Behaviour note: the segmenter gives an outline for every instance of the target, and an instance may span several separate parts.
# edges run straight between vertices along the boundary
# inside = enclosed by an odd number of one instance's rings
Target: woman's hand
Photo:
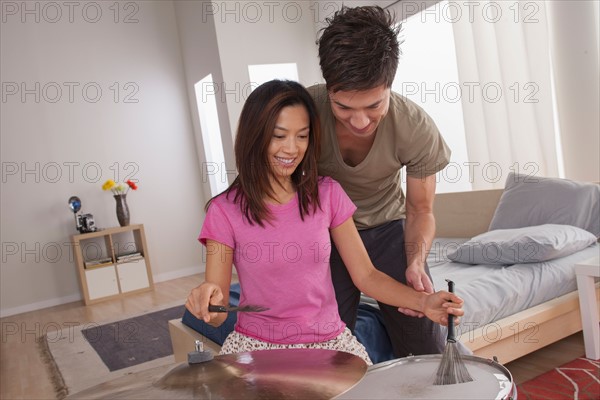
[[[196,318],[200,319],[209,324],[218,326],[223,322],[222,313],[221,316],[217,313],[209,313],[208,308],[208,304],[217,305],[223,305],[223,294],[221,288],[216,284],[209,282],[203,282],[202,284],[192,290],[187,299],[185,306]]]
[[[457,325],[460,321],[460,316],[464,315],[464,310],[462,309],[464,302],[461,298],[452,293],[445,291],[438,291],[438,292],[428,295],[425,299],[423,310],[423,314],[433,321],[442,325],[447,326],[448,322],[448,314],[455,315],[454,322]]]

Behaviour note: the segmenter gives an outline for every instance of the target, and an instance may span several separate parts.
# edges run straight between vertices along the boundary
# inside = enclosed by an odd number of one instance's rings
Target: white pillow
[[[593,183],[586,183],[557,178],[539,177],[509,173],[504,190],[489,227],[490,231],[498,229],[509,229],[548,224],[559,224],[575,226],[593,233],[596,237],[600,237],[600,185]]]
[[[479,235],[462,244],[458,248],[447,255],[448,259],[455,262],[470,264],[487,264],[510,265],[520,263],[540,262],[566,256],[585,248],[597,241],[594,234],[573,226],[565,225],[545,224],[543,225],[512,229],[503,229],[490,231]]]

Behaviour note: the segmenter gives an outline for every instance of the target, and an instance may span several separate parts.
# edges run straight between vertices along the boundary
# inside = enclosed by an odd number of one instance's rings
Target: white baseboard
[[[192,275],[199,274],[205,271],[204,265],[197,265],[191,267],[180,269],[173,271],[157,274],[153,274],[153,279],[155,283],[160,282],[167,281],[184,277]]]
[[[12,308],[0,309],[0,318],[6,317],[27,312],[34,311],[46,308],[73,302],[82,300],[83,298],[80,292],[66,296],[42,301],[15,307]],[[181,269],[174,271],[153,275],[154,282],[161,282],[175,279],[197,274],[204,272],[205,268],[203,264]]]
[[[66,296],[42,301],[24,305],[11,308],[4,309],[0,309],[0,318],[2,318],[10,316],[27,312],[34,311],[50,307],[78,301],[84,299],[80,293],[77,293]]]

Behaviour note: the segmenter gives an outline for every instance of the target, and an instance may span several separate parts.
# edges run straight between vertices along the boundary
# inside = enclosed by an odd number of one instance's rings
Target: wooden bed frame
[[[487,358],[497,357],[499,362],[504,364],[582,330],[578,293],[576,291],[478,328],[462,335],[459,340],[473,351],[476,356]],[[436,194],[434,209],[436,221],[436,233],[437,237],[458,238],[470,238],[487,231],[503,189]],[[180,319],[169,321],[169,328],[176,362],[186,361],[188,352],[193,351],[195,347],[195,340],[201,340],[205,346],[217,353],[220,347],[197,332],[182,324]],[[595,292],[600,293],[598,285]]]

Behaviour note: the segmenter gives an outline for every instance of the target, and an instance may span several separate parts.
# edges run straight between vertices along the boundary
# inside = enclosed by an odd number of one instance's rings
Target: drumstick
[[[440,364],[436,373],[436,378],[433,385],[445,385],[463,383],[473,381],[463,361],[456,342],[454,326],[454,315],[450,314],[448,316],[448,330],[446,346]],[[450,280],[446,279],[448,283],[448,291],[454,294],[454,282]]]
[[[253,305],[237,306],[230,306],[228,307],[220,305],[215,305],[209,304],[208,311],[211,312],[225,313],[228,312],[261,312],[269,310],[269,308],[262,306]]]

